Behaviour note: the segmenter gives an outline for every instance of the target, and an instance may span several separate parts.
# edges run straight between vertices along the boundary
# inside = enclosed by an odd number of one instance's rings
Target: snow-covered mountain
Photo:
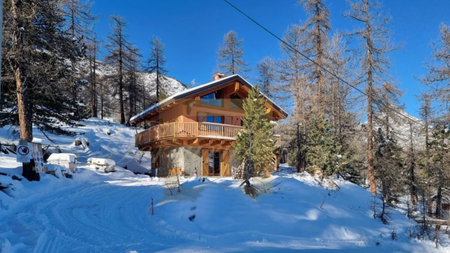
[[[162,81],[163,85],[162,86],[165,90],[168,96],[170,96],[179,92],[183,91],[187,88],[185,84],[172,77],[164,76]],[[142,84],[145,85],[145,90],[150,91],[148,95],[154,95],[156,87],[156,73],[148,73],[140,71],[137,72],[138,80],[138,84]],[[99,61],[96,72],[100,78],[114,75],[118,70],[112,65],[105,62]],[[83,72],[88,73],[89,62],[86,59],[85,61],[81,61],[80,65],[80,70]]]
[[[389,123],[391,124],[390,133],[398,144],[405,149],[409,148],[411,145],[411,140],[414,149],[423,149],[425,146],[425,126],[423,121],[409,114],[403,110],[397,110],[398,112],[395,117],[389,119]],[[385,114],[375,114],[374,121],[374,128],[375,134],[380,127],[385,136],[385,129],[382,125],[382,123],[385,118]],[[367,122],[361,124],[367,126]]]

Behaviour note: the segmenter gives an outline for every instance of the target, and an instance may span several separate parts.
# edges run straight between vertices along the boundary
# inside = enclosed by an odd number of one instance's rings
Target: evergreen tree
[[[234,31],[230,31],[223,37],[223,45],[220,45],[218,52],[217,60],[219,64],[218,63],[218,68],[226,74],[245,74],[249,70],[247,68],[248,64],[243,59],[244,52],[243,43],[243,39],[239,40],[236,33]]]
[[[149,73],[155,73],[156,77],[155,81],[156,83],[156,101],[158,102],[164,99],[166,95],[163,85],[163,81],[166,80],[165,76],[168,72],[166,68],[165,69],[166,62],[164,54],[165,46],[162,42],[160,38],[154,37],[150,44],[151,48],[147,63],[146,71]]]
[[[431,160],[429,165],[431,170],[430,176],[432,177],[430,179],[433,183],[433,185],[436,189],[436,209],[435,213],[437,218],[439,219],[443,218],[442,209],[442,200],[444,197],[444,187],[448,186],[448,184],[450,177],[449,173],[450,155],[450,123],[438,123],[434,128],[432,136],[432,141],[429,143],[430,155]]]
[[[239,159],[247,161],[244,170],[245,179],[249,185],[248,179],[256,172],[264,170],[266,167],[265,165],[270,164],[275,150],[275,141],[273,138],[274,125],[270,122],[265,113],[267,108],[266,109],[264,98],[260,92],[258,86],[254,86],[249,93],[248,97],[242,105],[246,115],[242,118],[243,124],[243,129],[237,134],[235,143],[233,143],[234,151]]]
[[[375,162],[376,174],[380,181],[381,187],[382,200],[387,202],[388,204],[393,205],[393,202],[398,202],[398,197],[404,193],[402,187],[404,186],[405,178],[401,175],[404,175],[404,163],[401,155],[402,149],[397,144],[395,140],[391,137],[386,138],[386,136],[379,127],[375,139],[377,147],[375,154]]]
[[[72,77],[65,61],[75,59],[82,55],[82,51],[63,29],[63,21],[57,1],[49,0],[37,0],[31,1],[13,0],[4,3],[3,38],[2,58],[5,62],[2,69],[3,85],[6,81],[6,98],[17,102],[17,107],[12,107],[10,111],[0,119],[0,124],[9,123],[18,124],[20,128],[20,140],[32,141],[33,137],[32,127],[33,123],[42,131],[71,134],[61,129],[57,123],[61,122],[73,125],[78,118],[74,118],[73,114],[77,105],[73,102],[61,88],[59,84]],[[28,180],[33,179],[31,164],[24,163],[23,174]],[[9,101],[6,105],[12,105]]]
[[[322,116],[314,120],[310,131],[308,134],[308,145],[305,147],[306,151],[306,157],[309,164],[316,166],[321,169],[322,173],[322,177],[327,176],[335,175],[342,171],[342,166],[347,163],[346,159],[347,158],[340,153],[340,147],[333,134],[330,123]]]

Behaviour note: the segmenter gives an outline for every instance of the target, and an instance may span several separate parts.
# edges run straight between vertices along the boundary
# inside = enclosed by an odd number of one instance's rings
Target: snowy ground
[[[254,183],[261,189],[261,195],[255,199],[243,194],[238,181],[229,178],[209,177],[204,183],[191,178],[182,179],[181,192],[171,195],[165,187],[166,181],[154,179],[119,168],[117,172],[105,174],[83,164],[73,179],[59,178],[49,175],[43,175],[40,182],[19,181],[0,175],[0,183],[11,184],[9,189],[0,192],[0,252],[292,252],[300,250],[308,252],[447,252],[448,244],[436,248],[434,242],[410,240],[408,233],[415,225],[398,211],[393,211],[390,225],[385,225],[372,218],[370,203],[372,199],[368,191],[351,183],[337,180],[340,190],[328,190],[318,184],[317,180],[307,174],[291,173],[288,167],[268,179],[255,179]],[[110,152],[112,157],[130,159],[133,149],[124,154],[119,145],[128,145],[125,135],[132,140],[133,132],[117,125],[101,125],[105,122],[98,122],[102,127],[90,122],[83,130],[87,139],[91,144],[88,150],[72,146],[73,137],[61,138],[61,147],[84,157],[97,156]],[[14,156],[0,154],[0,172],[11,174],[20,173],[20,164],[15,163]],[[106,147],[106,132],[115,128],[122,136],[120,141],[110,141]],[[154,216],[151,210],[152,198],[154,203]],[[397,238],[392,240],[393,231]]]

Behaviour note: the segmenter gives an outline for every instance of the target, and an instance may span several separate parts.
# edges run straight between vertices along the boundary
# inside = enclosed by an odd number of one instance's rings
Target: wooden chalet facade
[[[235,136],[242,127],[242,119],[244,112],[242,108],[243,102],[253,86],[239,75],[233,75],[221,78],[217,74],[212,82],[189,89],[174,95],[166,99],[135,116],[130,121],[131,125],[146,123],[149,128],[135,135],[135,145],[141,150],[152,152],[152,168],[159,168],[161,177],[167,174],[171,170],[176,169],[180,170],[186,175],[193,175],[196,168],[200,176],[230,176],[232,167],[238,168],[240,163],[230,151],[234,148],[230,145],[235,141]],[[266,108],[266,114],[269,119],[275,121],[286,118],[288,114],[267,97]],[[279,140],[279,136],[273,136]]]

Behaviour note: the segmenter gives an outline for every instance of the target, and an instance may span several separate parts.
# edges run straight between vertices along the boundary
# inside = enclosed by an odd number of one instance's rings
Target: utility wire
[[[342,78],[338,76],[306,55],[298,50],[290,44],[285,41],[272,32],[261,24],[252,18],[227,0],[222,0],[225,2],[243,15],[258,26],[274,37],[289,48],[299,54],[312,63],[321,68],[326,72],[338,79],[338,80],[351,87],[362,94],[367,97],[371,97],[375,104],[377,104],[380,106],[384,104],[384,107],[394,112],[411,122],[413,120],[402,113],[386,104],[383,103],[379,101],[354,85],[351,84]]]

